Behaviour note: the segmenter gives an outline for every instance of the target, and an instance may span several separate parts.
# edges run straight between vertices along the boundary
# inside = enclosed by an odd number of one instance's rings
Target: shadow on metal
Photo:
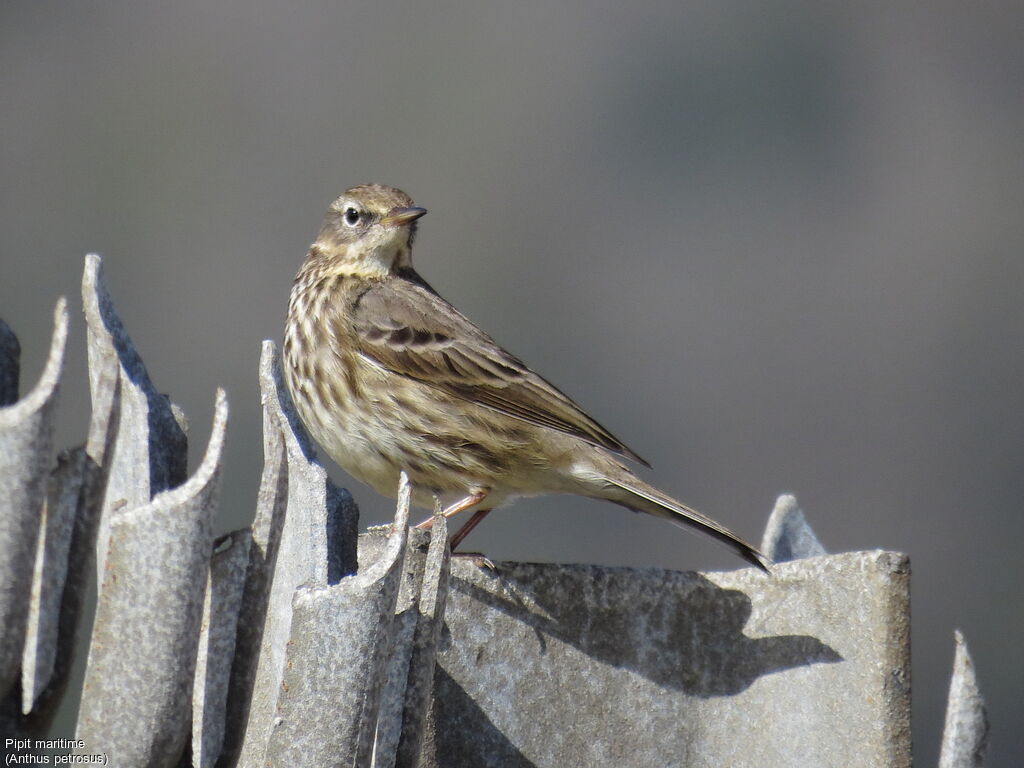
[[[453,577],[450,589],[497,610],[534,629],[537,639],[536,654],[543,657],[549,638],[572,645],[597,662],[633,671],[654,683],[700,697],[729,696],[745,690],[761,676],[801,666],[843,661],[835,650],[814,637],[803,635],[749,637],[742,632],[752,613],[750,598],[740,590],[720,588],[699,573],[573,565],[497,563],[493,575],[482,571],[484,579],[491,575],[500,585],[493,591],[481,588],[472,581]]]

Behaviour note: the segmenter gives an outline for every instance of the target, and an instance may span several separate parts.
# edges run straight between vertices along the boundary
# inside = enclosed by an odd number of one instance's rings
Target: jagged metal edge
[[[418,764],[430,709],[438,648],[440,641],[450,575],[450,552],[446,517],[437,514],[431,529],[431,540],[427,555],[418,606],[418,618],[413,643],[413,653],[409,668],[401,726],[401,735],[395,761],[396,768],[412,768]]]
[[[56,616],[48,618],[40,609],[38,622],[51,624],[49,628],[38,627],[36,631],[41,635],[51,633],[56,622],[56,646],[49,662],[50,651],[41,648],[31,652],[27,647],[23,675],[23,711],[32,705],[31,717],[25,722],[34,734],[46,733],[63,696],[76,647],[78,622],[88,586],[88,573],[94,564],[98,524],[119,420],[120,402],[119,361],[114,349],[91,343],[88,347],[92,405],[86,445],[63,453],[58,461],[58,468],[50,477],[49,498],[72,507],[61,511],[57,517],[71,520],[70,541],[63,539],[68,534],[52,515],[47,516],[47,529],[54,525],[60,533],[51,537],[47,532],[45,545],[46,559],[41,575],[46,579],[47,588],[60,595],[58,607],[48,606],[47,611],[56,610]],[[77,499],[73,498],[75,485],[78,489]],[[27,659],[33,653],[36,659],[31,662]]]
[[[767,524],[762,541],[761,550],[770,560],[776,563],[827,554],[797,503],[796,496],[785,494],[779,496]]]
[[[231,766],[237,760],[250,724],[250,710],[257,677],[271,588],[288,499],[288,465],[283,432],[275,415],[277,408],[270,367],[273,344],[265,341],[260,364],[260,380],[263,422],[264,461],[254,520],[251,526],[251,540],[229,689],[222,754],[223,762]]]
[[[988,746],[989,724],[986,707],[978,685],[974,664],[961,630],[955,630],[955,656],[948,697],[939,764],[939,768],[979,768],[983,765]]]
[[[54,312],[54,328],[47,361],[37,384],[25,397],[13,404],[0,409],[0,552],[0,582],[5,586],[0,592],[0,696],[4,696],[20,675],[29,611],[29,600],[24,599],[32,590],[35,557],[53,452],[53,417],[59,392],[68,332],[67,299],[58,299]]]
[[[266,763],[273,765],[370,765],[386,657],[392,642],[395,609],[407,546],[410,488],[403,472],[394,524],[380,558],[354,575],[343,578],[337,585],[301,588],[296,593],[277,719],[266,750]]]
[[[101,584],[113,509],[128,509],[147,504],[156,493],[178,486],[185,480],[187,468],[187,437],[168,399],[156,390],[115,309],[104,281],[101,258],[90,253],[85,260],[82,284],[83,307],[87,325],[90,385],[94,410],[108,408],[111,401],[116,402],[117,435],[111,450],[102,458],[107,474],[97,540],[97,578]],[[90,432],[90,455],[95,455],[102,437]],[[117,361],[118,393],[111,393],[113,360]]]
[[[332,485],[323,467],[316,461],[315,452],[296,415],[281,377],[275,345],[265,340],[262,349],[259,378],[265,413],[264,430],[275,429],[282,435],[286,478],[284,483],[264,472],[264,482],[270,482],[273,489],[285,484],[287,497],[285,514],[275,514],[273,520],[258,516],[254,524],[254,558],[260,560],[255,571],[251,560],[246,590],[264,602],[258,606],[243,606],[243,612],[263,610],[258,649],[247,638],[244,654],[256,654],[255,672],[245,670],[247,659],[236,660],[235,682],[244,696],[248,673],[250,696],[231,710],[232,729],[244,728],[244,733],[229,733],[226,751],[239,754],[238,763],[244,766],[262,765],[270,733],[274,725],[285,667],[286,646],[291,629],[294,592],[301,585],[328,586],[342,573],[355,571],[355,544],[358,513],[349,493]],[[247,708],[244,719],[239,717],[240,711]]]
[[[175,766],[187,742],[191,715],[190,703],[196,663],[203,603],[212,547],[212,521],[217,505],[228,409],[225,393],[218,389],[211,437],[203,460],[195,475],[177,488],[158,494],[148,505],[119,511],[111,522],[108,560],[98,602],[76,735],[86,743],[81,755],[101,750],[113,765]]]
[[[392,644],[387,656],[384,684],[381,693],[374,743],[373,762],[374,768],[393,768],[402,729],[402,717],[409,680],[411,662],[414,650],[414,640],[419,619],[419,605],[432,531],[410,529],[401,581],[396,603]],[[387,542],[392,526],[383,526],[379,529],[360,536],[359,547],[361,560],[366,563],[376,561]]]
[[[28,624],[22,662],[22,714],[29,714],[37,699],[49,684],[56,665],[63,598],[68,571],[70,550],[79,506],[87,459],[83,448],[62,452],[58,458],[57,467],[50,476],[40,536],[38,540],[30,601]]]

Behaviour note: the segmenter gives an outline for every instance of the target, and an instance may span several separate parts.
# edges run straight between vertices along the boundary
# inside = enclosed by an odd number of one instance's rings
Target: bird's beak
[[[386,216],[381,219],[380,223],[386,226],[401,226],[412,222],[418,219],[427,213],[426,209],[419,207],[407,207],[403,208],[395,208]]]

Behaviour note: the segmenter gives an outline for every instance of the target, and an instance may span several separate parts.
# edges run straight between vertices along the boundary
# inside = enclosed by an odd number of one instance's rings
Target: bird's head
[[[417,220],[428,211],[415,206],[411,198],[400,190],[383,185],[369,184],[350,188],[330,206],[313,249],[319,256],[330,261],[332,269],[344,274],[368,278],[382,278],[400,268],[411,266],[411,245],[415,235]]]

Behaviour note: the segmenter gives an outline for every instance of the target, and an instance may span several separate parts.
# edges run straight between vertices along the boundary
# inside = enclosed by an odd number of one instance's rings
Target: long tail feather
[[[636,511],[644,512],[669,521],[682,528],[695,529],[728,547],[746,561],[768,573],[771,561],[751,545],[714,520],[679,502],[635,477],[631,476],[628,481],[609,477],[604,478],[625,493],[610,495],[606,498]]]

